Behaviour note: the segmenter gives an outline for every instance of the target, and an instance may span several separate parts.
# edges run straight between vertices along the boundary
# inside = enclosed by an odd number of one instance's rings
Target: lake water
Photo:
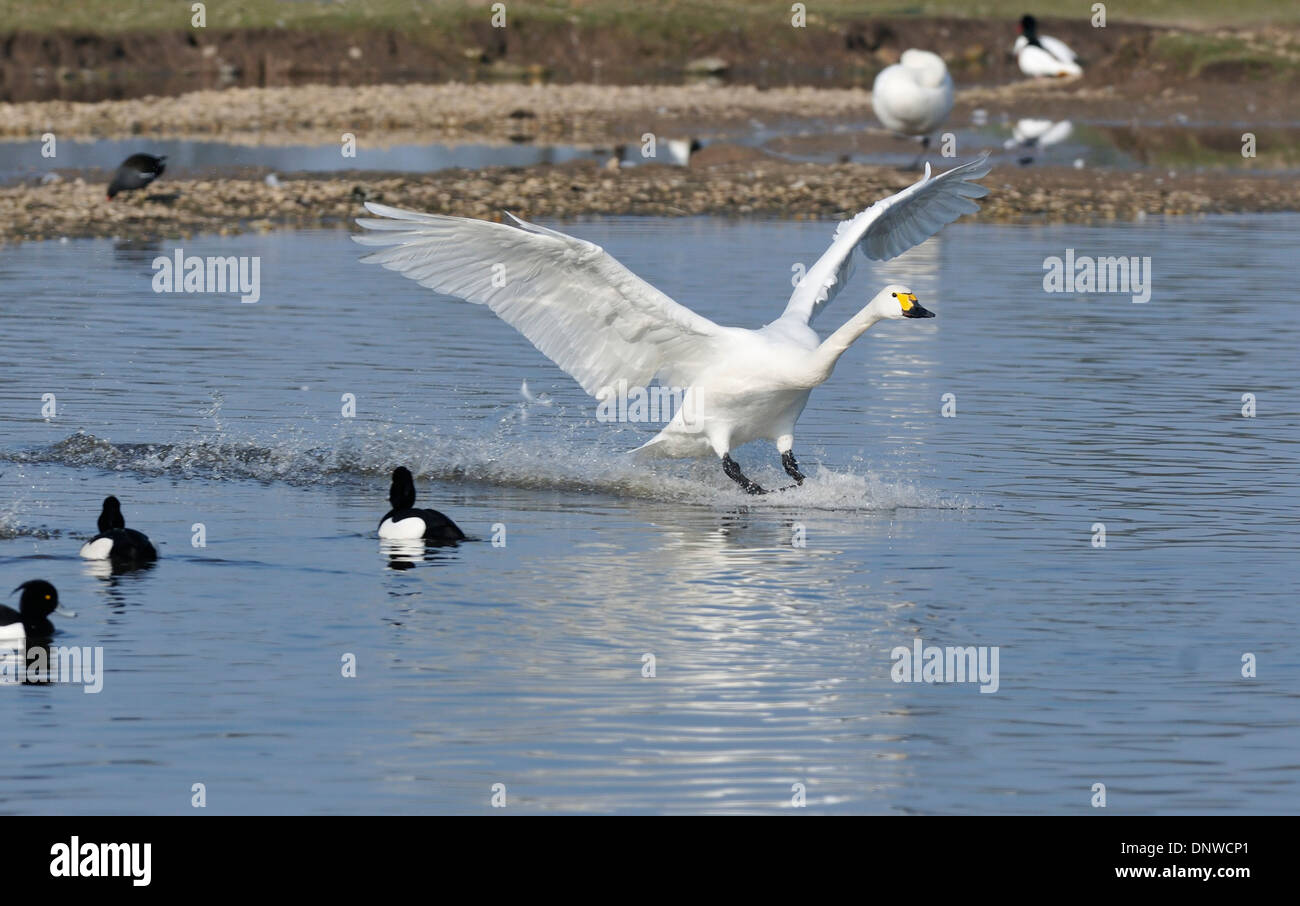
[[[454,168],[521,167],[589,160],[604,164],[617,152],[609,147],[542,143],[437,143],[358,147],[356,157],[342,157],[339,145],[260,144],[182,139],[143,138],[126,140],[63,140],[54,159],[43,157],[40,141],[0,141],[0,185],[50,178],[50,174],[105,180],[130,155],[142,151],[167,157],[166,179],[245,177],[266,172],[283,174],[356,172],[427,173]],[[1268,173],[1294,173],[1300,160],[1300,131],[1293,123],[1271,128],[1266,135],[1267,154],[1264,159],[1244,161],[1234,135],[1225,150],[1222,134],[1232,128],[1076,122],[1065,140],[1046,149],[1004,148],[1012,133],[1013,120],[1003,115],[977,126],[954,122],[946,127],[965,156],[987,149],[997,165],[1013,166],[1020,159],[1038,164],[1126,170],[1147,167],[1164,170],[1245,170]],[[713,131],[703,136],[704,144],[736,144],[763,149],[786,160],[826,163],[842,160],[902,167],[916,161],[921,149],[915,139],[885,136],[875,121],[826,122],[777,118],[767,124],[752,120],[747,127]],[[629,138],[621,156],[624,167],[645,163],[635,136]],[[936,143],[928,156],[941,169],[945,168]]]
[[[1296,215],[1173,220],[1091,227],[958,224],[895,263],[864,265],[817,325],[828,333],[890,279],[909,283],[937,320],[878,324],[849,352],[803,414],[795,447],[809,482],[791,493],[748,499],[711,462],[636,462],[625,456],[654,426],[602,424],[578,387],[486,309],[445,299],[370,264],[342,230],[190,239],[185,254],[261,256],[262,300],[151,292],[151,261],[174,243],[50,242],[0,248],[0,583],[49,578],[75,617],[55,617],[60,645],[103,646],[103,691],[86,695],[78,685],[0,686],[0,813],[188,813],[199,782],[211,813],[490,813],[494,784],[504,784],[509,812],[783,812],[802,783],[809,812],[1089,814],[1094,784],[1105,784],[1108,812],[1295,812],[1300,806],[1300,668],[1298,611],[1300,310],[1294,305]],[[626,218],[584,221],[560,227],[599,243],[667,293],[722,323],[759,326],[783,308],[794,263],[816,260],[832,224]],[[387,548],[374,535],[396,464],[415,471],[421,504],[442,509],[478,540],[429,552]],[[1077,254],[1151,256],[1152,300],[1043,293],[1043,260],[1073,247]],[[109,492],[161,549],[153,570],[111,576],[76,557]],[[998,647],[999,685],[894,683],[892,649],[923,645]],[[773,448],[754,443],[736,456],[759,483],[786,484]],[[1243,654],[1255,656],[1258,676],[1242,677]]]
[[[563,163],[586,157],[604,162],[611,154],[577,146],[527,143],[394,145],[390,147],[361,147],[355,157],[342,157],[339,145],[250,144],[184,139],[149,139],[64,141],[59,144],[57,158],[42,158],[40,142],[0,142],[0,183],[39,178],[53,171],[101,171],[111,174],[129,155],[142,151],[167,157],[166,176],[183,178],[242,175],[249,169],[282,173],[355,171],[432,172],[451,168],[516,167]]]

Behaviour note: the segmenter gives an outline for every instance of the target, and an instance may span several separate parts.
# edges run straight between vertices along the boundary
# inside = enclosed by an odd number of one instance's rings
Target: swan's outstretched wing
[[[854,271],[853,250],[857,246],[869,259],[888,260],[919,244],[962,215],[978,211],[978,205],[970,200],[987,195],[987,189],[972,181],[987,174],[991,168],[985,155],[932,178],[928,162],[922,179],[906,189],[879,202],[838,226],[831,246],[806,273],[795,289],[782,316],[809,323],[842,288]]]
[[[710,361],[712,344],[724,329],[679,304],[631,272],[597,245],[513,218],[515,225],[408,211],[367,202],[366,209],[386,219],[358,218],[356,222],[374,232],[352,236],[358,244],[386,247],[362,258],[400,273],[433,290],[486,306],[528,339],[593,396],[623,379],[631,386],[648,386],[656,376],[674,386],[689,386],[694,373]]]

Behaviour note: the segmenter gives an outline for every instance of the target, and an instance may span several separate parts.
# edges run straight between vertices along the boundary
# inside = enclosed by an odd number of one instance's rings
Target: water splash
[[[6,510],[0,510],[0,540],[9,540],[21,538],[33,538],[44,540],[59,537],[62,533],[57,530],[25,525],[19,520],[18,513],[21,508],[21,504],[17,502],[11,502]]]
[[[906,507],[960,509],[970,505],[904,481],[886,481],[875,475],[812,467],[802,488],[761,496],[746,495],[727,481],[714,461],[638,461],[626,452],[614,453],[581,445],[563,434],[549,439],[522,438],[507,430],[483,437],[450,436],[435,432],[418,432],[394,425],[346,436],[327,446],[303,437],[279,438],[269,447],[264,441],[232,439],[224,434],[173,443],[115,443],[81,431],[47,447],[0,454],[0,459],[195,479],[281,481],[294,485],[347,484],[368,476],[385,475],[396,465],[406,465],[417,478],[515,488],[609,494],[615,496],[706,505],[839,510],[886,510]],[[789,479],[775,466],[752,469],[752,478],[769,487],[784,487]]]

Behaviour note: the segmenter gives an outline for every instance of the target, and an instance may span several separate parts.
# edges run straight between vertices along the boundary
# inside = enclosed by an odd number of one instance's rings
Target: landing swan
[[[854,248],[875,260],[887,260],[922,242],[959,217],[979,210],[972,200],[988,194],[975,180],[990,172],[986,155],[933,178],[928,164],[920,181],[838,225],[832,244],[796,286],[781,317],[758,330],[721,326],[676,302],[629,271],[597,245],[511,217],[514,225],[409,211],[368,202],[365,208],[379,217],[356,219],[368,232],[351,237],[361,245],[384,247],[361,258],[398,272],[435,291],[488,306],[596,398],[606,400],[617,386],[648,387],[657,377],[664,386],[684,389],[683,402],[667,425],[638,451],[644,455],[677,457],[720,456],[725,474],[751,494],[765,490],[744,476],[729,452],[754,439],[774,441],[786,471],[799,484],[804,480],[793,454],[795,425],[812,390],[828,379],[838,359],[857,338],[881,319],[933,318],[905,285],[887,285],[860,312],[822,342],[810,323],[852,276]]]

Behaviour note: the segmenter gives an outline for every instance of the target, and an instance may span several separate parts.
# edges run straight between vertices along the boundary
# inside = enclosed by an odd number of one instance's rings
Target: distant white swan
[[[888,66],[877,75],[872,88],[872,104],[876,115],[886,128],[901,134],[922,137],[922,148],[928,148],[931,133],[947,118],[954,104],[953,83],[942,57],[927,51],[910,48],[902,53],[899,63]]]
[[[928,163],[922,180],[838,225],[832,244],[797,285],[781,317],[759,330],[723,327],[681,305],[633,274],[597,245],[513,218],[514,225],[408,211],[367,202],[367,209],[385,219],[357,218],[371,232],[352,236],[361,245],[385,247],[362,258],[398,272],[435,291],[488,306],[596,398],[604,399],[620,385],[644,388],[657,378],[666,386],[685,389],[684,400],[666,427],[638,451],[672,457],[719,456],[726,474],[751,494],[764,490],[744,476],[729,452],[750,440],[773,440],[788,474],[802,484],[793,450],[795,425],[813,389],[828,380],[838,359],[857,338],[881,319],[933,318],[905,285],[887,285],[860,312],[822,342],[809,324],[852,276],[854,248],[875,260],[888,260],[922,242],[959,217],[979,210],[972,200],[988,193],[975,180],[989,173],[986,155],[932,178]]]
[[[1036,19],[1031,15],[1024,15],[1018,27],[1021,33],[1016,39],[1012,51],[1022,72],[1030,77],[1074,77],[1082,75],[1082,69],[1077,61],[1077,56],[1064,42],[1049,36],[1038,34]]]

